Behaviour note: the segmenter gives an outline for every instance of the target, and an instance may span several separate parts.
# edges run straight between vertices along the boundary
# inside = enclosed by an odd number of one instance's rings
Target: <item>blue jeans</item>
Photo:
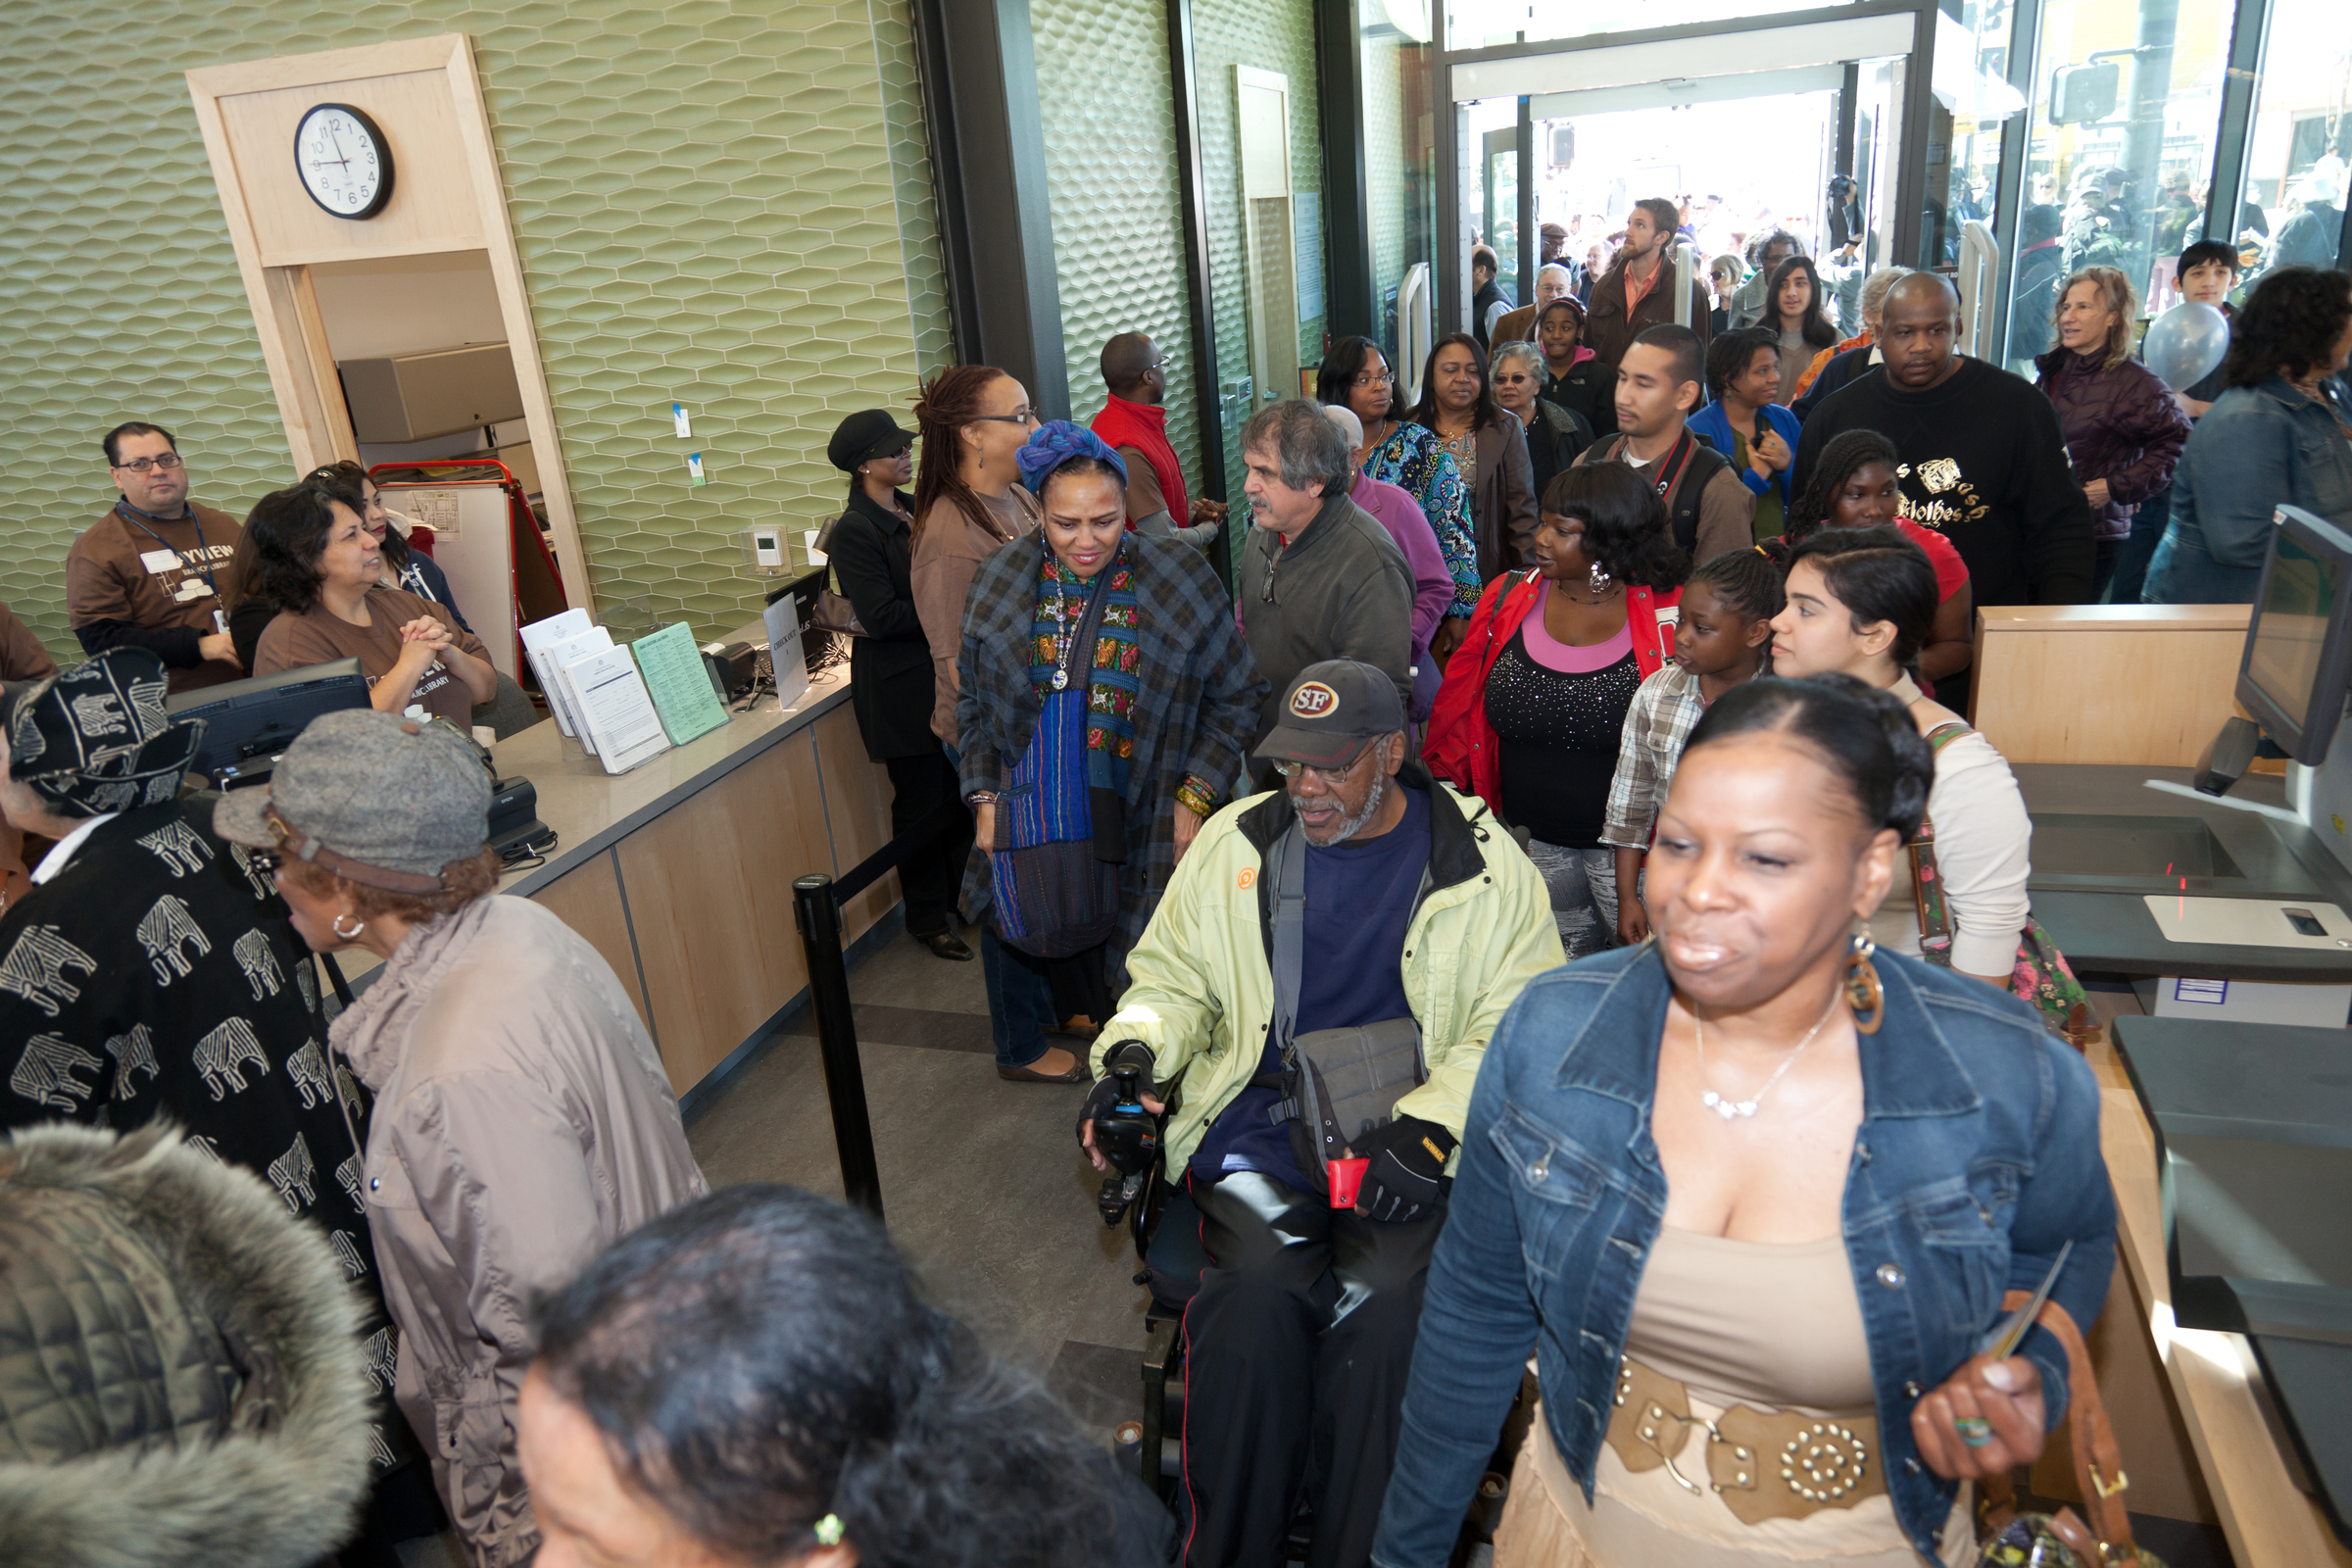
[[[985,920],[981,923],[980,956],[998,1065],[1009,1068],[1026,1067],[1049,1050],[1046,1032],[1058,1026],[1051,979],[1036,961],[1001,944]]]
[[[2170,485],[2140,503],[2132,518],[2132,528],[2117,559],[2107,603],[2120,604],[2140,604],[2149,567],[2170,521],[2172,494]]]

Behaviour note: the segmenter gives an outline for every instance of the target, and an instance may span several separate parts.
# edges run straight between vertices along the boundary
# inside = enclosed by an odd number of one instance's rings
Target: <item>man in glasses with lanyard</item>
[[[1578,464],[1617,460],[1641,470],[1659,496],[1677,545],[1690,554],[1693,565],[1724,552],[1749,549],[1753,544],[1754,501],[1732,463],[1688,428],[1687,419],[1704,401],[1704,345],[1691,328],[1671,324],[1648,327],[1633,340],[1619,363],[1614,404],[1619,434],[1596,441],[1576,459]]]
[[[165,662],[171,691],[177,692],[237,679],[244,673],[231,645],[225,617],[235,591],[233,559],[245,533],[230,515],[188,501],[188,473],[170,431],[151,423],[132,421],[117,426],[102,440],[112,479],[122,492],[113,508],[74,542],[67,559],[67,581],[70,623],[87,655],[125,645],[150,649]]]

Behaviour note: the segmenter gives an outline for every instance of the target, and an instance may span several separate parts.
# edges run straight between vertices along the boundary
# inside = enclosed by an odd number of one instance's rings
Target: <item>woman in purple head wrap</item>
[[[1002,547],[982,564],[965,602],[958,665],[961,789],[975,809],[977,846],[964,881],[965,916],[983,924],[1002,963],[1024,964],[1099,950],[1107,998],[1125,987],[1124,956],[1149,920],[1175,864],[1206,818],[1233,796],[1265,684],[1236,629],[1224,585],[1192,546],[1126,532],[1124,463],[1089,429],[1060,419],[1042,425],[1016,455],[1023,483],[1045,507],[1041,533]],[[1087,1063],[1044,1049],[1045,1019],[996,1016],[1000,1076],[1018,1081],[1082,1081]],[[990,995],[1007,1012],[1023,992],[993,969]]]

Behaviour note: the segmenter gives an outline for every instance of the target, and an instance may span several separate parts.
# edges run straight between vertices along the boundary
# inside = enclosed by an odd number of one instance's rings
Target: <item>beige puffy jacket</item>
[[[515,1400],[534,1348],[529,1316],[535,1297],[564,1284],[616,1238],[708,1189],[685,1142],[679,1110],[655,1048],[615,976],[597,953],[552,913],[524,899],[491,896],[412,931],[366,993],[332,1025],[332,1041],[377,1097],[367,1136],[364,1195],[387,1304],[401,1332],[395,1397],[432,1460],[441,1494],[476,1568],[507,1568],[529,1557],[539,1539],[515,1452]]]

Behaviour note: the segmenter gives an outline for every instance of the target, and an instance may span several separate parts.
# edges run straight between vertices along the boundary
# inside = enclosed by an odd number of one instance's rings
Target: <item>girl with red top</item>
[[[1892,525],[1924,550],[1936,575],[1938,607],[1918,662],[1922,687],[1933,692],[1936,682],[1948,682],[1947,695],[1964,703],[1968,684],[1963,676],[1973,660],[1973,599],[1969,572],[1957,550],[1942,534],[1900,515],[1899,459],[1890,440],[1874,431],[1852,429],[1827,443],[1806,489],[1790,514],[1790,525],[1778,543],[1785,548],[1767,551],[1785,565],[1788,549],[1819,528]]]
[[[1547,487],[1532,546],[1536,566],[1497,577],[1481,596],[1462,643],[1448,662],[1432,715],[1423,758],[1433,774],[1483,798],[1504,821],[1530,832],[1529,855],[1545,877],[1564,949],[1571,959],[1604,950],[1618,934],[1613,854],[1600,839],[1626,713],[1639,684],[1663,664],[1689,558],[1675,546],[1654,488],[1625,464],[1597,463],[1563,470]]]

